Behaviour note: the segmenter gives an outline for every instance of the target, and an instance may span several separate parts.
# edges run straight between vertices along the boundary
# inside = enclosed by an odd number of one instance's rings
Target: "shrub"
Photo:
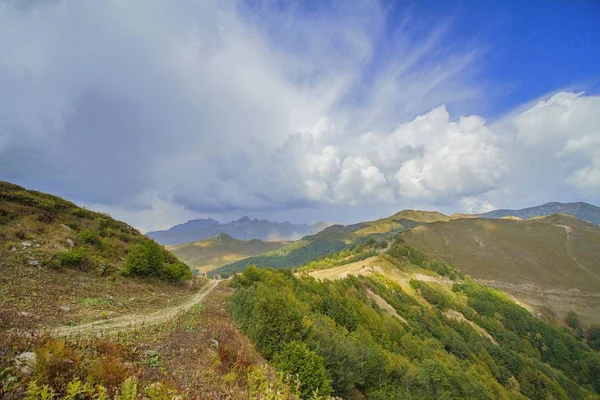
[[[168,280],[173,282],[180,281],[188,280],[192,278],[192,273],[188,266],[184,263],[180,261],[176,262],[176,263],[165,266],[163,272],[163,277]]]
[[[596,324],[592,324],[589,328],[587,334],[587,344],[592,348],[600,351],[600,325]]]
[[[55,259],[60,267],[81,267],[85,265],[86,260],[86,256],[84,248],[80,247],[74,248],[57,254]]]
[[[126,258],[123,274],[127,276],[159,276],[163,266],[164,261],[163,248],[152,240],[144,239],[139,242],[131,246]]]
[[[110,389],[114,389],[120,386],[132,373],[131,369],[127,365],[122,362],[115,356],[105,356],[93,361],[88,368],[88,380],[96,384],[100,384]]]
[[[573,311],[569,311],[565,319],[565,323],[571,328],[573,329],[577,329],[581,327],[581,324],[578,315],[574,312]]]
[[[98,231],[95,230],[91,228],[87,228],[83,230],[82,230],[79,235],[80,240],[85,243],[96,246],[100,246],[101,244],[101,239],[99,235]]]
[[[71,211],[71,212],[74,216],[85,219],[94,219],[96,214],[94,212],[81,208],[76,208]]]
[[[281,371],[292,376],[297,376],[300,382],[300,390],[301,398],[308,398],[316,392],[320,396],[332,394],[331,382],[324,365],[324,359],[320,356],[309,349],[304,343],[294,341],[287,344],[281,352],[277,353],[273,359],[274,365]]]
[[[48,339],[35,349],[36,359],[33,369],[33,375],[35,380],[39,383],[56,388],[62,388],[76,376],[80,358],[63,340],[55,339]]]
[[[41,212],[43,213],[39,214],[37,218],[39,222],[45,223],[49,223],[53,222],[54,218],[54,217],[51,213],[47,212]]]

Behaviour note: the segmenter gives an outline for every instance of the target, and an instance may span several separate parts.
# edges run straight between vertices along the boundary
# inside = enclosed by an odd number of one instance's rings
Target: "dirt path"
[[[106,331],[116,332],[125,330],[141,324],[148,325],[156,324],[173,317],[180,313],[189,309],[195,305],[201,303],[206,296],[220,283],[215,280],[210,280],[205,286],[183,303],[173,307],[164,308],[149,314],[132,314],[112,319],[95,321],[90,323],[80,325],[55,328],[51,333],[57,336],[67,336],[92,332],[108,332]]]
[[[581,269],[586,272],[597,280],[600,281],[600,277],[590,270],[579,263],[577,259],[574,256],[571,251],[570,243],[571,239],[571,233],[573,229],[572,227],[564,225],[558,225],[558,224],[555,226],[561,227],[565,229],[566,235],[565,243],[567,252],[570,257],[577,266]]]

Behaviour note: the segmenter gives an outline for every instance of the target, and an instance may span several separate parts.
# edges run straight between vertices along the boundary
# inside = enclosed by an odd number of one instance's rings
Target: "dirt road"
[[[219,284],[220,281],[210,280],[205,286],[183,303],[173,307],[164,308],[153,313],[140,315],[141,314],[132,314],[112,319],[96,321],[89,323],[80,325],[55,328],[51,333],[57,336],[67,336],[85,333],[96,332],[113,332],[126,330],[141,324],[148,325],[156,324],[173,317],[180,313],[188,310],[195,305],[201,303],[206,296]]]

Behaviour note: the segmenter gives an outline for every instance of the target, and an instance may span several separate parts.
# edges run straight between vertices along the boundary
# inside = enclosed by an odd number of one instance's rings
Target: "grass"
[[[474,278],[483,280],[510,293],[526,303],[532,305],[548,318],[562,321],[569,310],[579,313],[586,323],[600,322],[600,266],[600,228],[566,215],[553,215],[523,221],[508,219],[495,220],[485,219],[460,219],[426,225],[403,233],[401,237],[412,247],[452,265]]]
[[[147,393],[154,384],[169,394],[164,397],[143,397],[148,398],[169,399],[178,396],[183,399],[212,398],[259,399],[261,394],[256,389],[277,385],[276,373],[257,352],[245,336],[239,332],[227,311],[227,300],[233,290],[221,284],[205,300],[204,306],[197,306],[164,323],[109,335],[72,337],[64,339],[15,332],[0,337],[0,367],[1,375],[0,397],[9,397],[34,379],[40,387],[47,384],[56,393],[63,397],[68,383],[78,379],[84,383],[104,386],[111,395],[118,390],[123,390],[123,384],[128,381],[136,383],[139,393]],[[16,371],[13,358],[25,351],[34,351],[41,362],[34,371],[30,379]],[[277,399],[293,399],[282,396]]]
[[[120,273],[130,246],[144,236],[132,227],[107,215],[87,210],[58,197],[26,189],[0,180],[0,285],[2,296],[0,303],[0,331],[17,328],[30,328],[87,322],[98,318],[99,313],[105,312],[115,316],[133,312],[144,313],[181,302],[199,288],[196,284],[174,285],[154,279],[141,279],[125,278]],[[70,311],[64,312],[60,310],[61,306],[69,307]],[[115,301],[100,301],[113,297]]]

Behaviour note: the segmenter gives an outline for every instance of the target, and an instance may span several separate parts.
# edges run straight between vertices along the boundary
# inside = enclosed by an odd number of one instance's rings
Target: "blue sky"
[[[459,2],[323,1],[149,0],[143,8],[132,2],[31,1],[27,4],[0,0],[0,117],[0,178],[60,195],[89,207],[108,212],[144,230],[164,228],[191,218],[210,217],[224,221],[246,216],[298,222],[321,220],[352,222],[386,216],[402,208],[438,209],[444,212],[478,212],[492,208],[523,207],[550,201],[600,201],[600,3],[596,1],[463,1]]]

